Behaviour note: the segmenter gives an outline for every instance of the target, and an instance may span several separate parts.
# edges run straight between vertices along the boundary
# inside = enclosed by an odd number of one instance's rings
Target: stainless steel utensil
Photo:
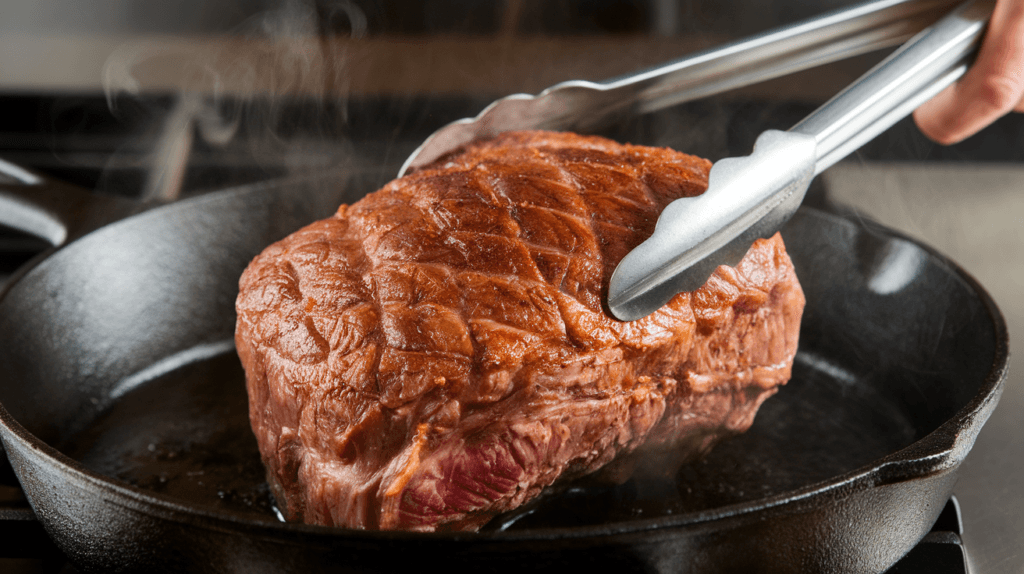
[[[678,199],[667,206],[659,218],[653,235],[623,258],[610,279],[608,301],[611,312],[622,320],[638,319],[656,310],[678,292],[699,289],[718,265],[736,265],[755,238],[771,236],[797,210],[812,178],[881,133],[962,75],[973,58],[995,3],[990,0],[975,0],[966,3],[923,32],[787,132],[769,130],[758,136],[752,156],[719,160],[711,169],[708,190],[698,197]]]
[[[417,148],[402,166],[399,175],[428,163],[470,141],[515,129],[581,130],[614,112],[631,107],[641,113],[712,95],[816,66],[899,44],[932,23],[956,4],[956,0],[876,0],[834,12],[686,57],[652,69],[602,82],[567,81],[546,89],[538,95],[516,94],[497,100],[475,117],[458,120],[436,131]]]

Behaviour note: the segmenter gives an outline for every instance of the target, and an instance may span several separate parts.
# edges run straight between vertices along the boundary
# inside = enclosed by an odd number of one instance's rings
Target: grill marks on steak
[[[757,242],[736,269],[722,268],[696,293],[679,295],[654,315],[625,324],[603,313],[602,296],[615,263],[650,233],[661,209],[674,198],[699,194],[706,188],[709,162],[674,151],[616,144],[605,139],[541,132],[519,132],[479,143],[400,180],[271,246],[253,261],[240,280],[236,342],[247,375],[251,419],[273,492],[288,520],[361,528],[470,530],[537,495],[548,485],[599,470],[613,479],[626,478],[650,451],[681,460],[704,451],[720,437],[747,429],[759,404],[788,379],[804,299],[780,238]]]

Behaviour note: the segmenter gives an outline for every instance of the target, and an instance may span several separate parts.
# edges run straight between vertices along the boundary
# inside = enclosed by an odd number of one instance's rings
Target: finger
[[[976,62],[960,81],[947,88],[915,111],[914,118],[922,132],[931,139],[943,144],[952,144],[969,137],[1010,111],[1024,111],[1024,24],[1024,0],[998,0]]]

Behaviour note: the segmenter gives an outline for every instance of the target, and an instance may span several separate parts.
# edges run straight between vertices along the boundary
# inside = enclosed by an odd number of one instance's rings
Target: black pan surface
[[[331,210],[339,197],[296,203],[291,190],[267,186],[228,191],[151,211],[108,226],[54,253],[18,280],[0,300],[0,418],[6,450],[39,519],[77,566],[88,571],[394,571],[436,561],[456,570],[511,571],[620,566],[631,571],[883,571],[926,533],[952,490],[956,470],[999,398],[1007,362],[1005,324],[987,293],[963,271],[934,252],[891,231],[804,208],[783,232],[808,300],[792,382],[764,404],[751,430],[662,482],[630,482],[615,488],[579,484],[495,521],[481,533],[457,535],[359,532],[278,523],[248,423],[244,378],[232,344],[237,278],[247,261],[270,242]]]
[[[682,468],[673,481],[628,482],[619,487],[598,487],[583,483],[519,512],[499,518],[487,528],[519,531],[541,527],[573,527],[670,516],[767,498],[853,471],[908,445],[920,438],[913,414],[850,372],[839,374],[805,354],[798,357],[792,382],[777,396],[763,406],[752,430],[714,449],[708,457]],[[81,430],[57,448],[93,471],[140,488],[208,508],[252,514],[259,518],[274,519],[276,515],[264,477],[257,446],[249,425],[244,374],[232,346],[227,343],[206,348],[209,353],[165,374],[140,382]]]

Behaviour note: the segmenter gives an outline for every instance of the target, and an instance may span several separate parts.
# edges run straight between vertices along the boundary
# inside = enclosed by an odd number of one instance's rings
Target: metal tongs
[[[474,117],[455,121],[435,131],[411,154],[399,171],[399,178],[409,170],[429,164],[443,155],[475,139],[489,137],[505,131],[526,129],[581,130],[621,110],[646,113],[876,50],[898,45],[933,23],[962,0],[874,0],[783,27],[682,58],[651,69],[601,82],[567,81],[548,88],[538,95],[514,94],[495,101]]]
[[[701,196],[674,201],[662,212],[653,236],[627,255],[612,275],[609,287],[609,309],[621,320],[634,320],[653,312],[678,292],[699,288],[719,264],[736,264],[755,238],[771,236],[799,206],[812,178],[895,123],[965,72],[994,6],[992,0],[976,0],[962,5],[936,24],[912,38],[906,45],[788,132],[767,131],[758,138],[752,156],[720,160],[712,167],[708,190]],[[453,122],[431,135],[406,161],[399,174],[429,163],[469,141],[514,129],[580,130],[618,110],[647,112],[900,43],[931,23],[955,4],[950,0],[878,0],[835,12],[682,59],[648,71],[600,83],[577,81],[563,82],[535,96],[516,94],[492,103],[476,117]]]
[[[613,315],[622,320],[640,319],[659,308],[678,292],[699,289],[719,264],[736,265],[756,238],[769,236],[781,228],[800,205],[812,178],[877,136],[963,75],[972,61],[994,7],[993,0],[973,0],[963,4],[913,39],[788,131],[769,130],[760,135],[750,156],[717,161],[710,172],[708,190],[700,196],[675,200],[661,213],[652,236],[622,259],[610,278],[608,303]]]

